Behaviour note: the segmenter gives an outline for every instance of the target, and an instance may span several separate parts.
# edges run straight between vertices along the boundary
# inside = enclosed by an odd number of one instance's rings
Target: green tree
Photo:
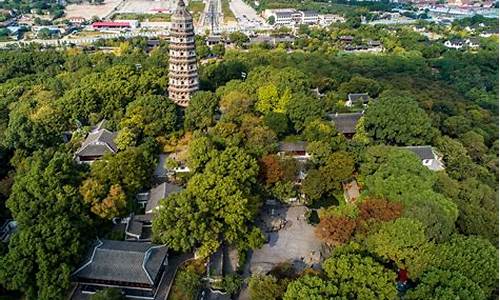
[[[310,275],[306,275],[294,281],[289,284],[283,297],[284,300],[293,300],[308,299],[325,300],[335,298],[335,296],[338,296],[339,289],[333,284],[328,281],[321,278],[317,276]],[[268,298],[271,299],[276,299],[274,298]]]
[[[364,257],[359,254],[342,254],[335,255],[327,259],[323,264],[323,269],[329,279],[329,283],[335,285],[338,289],[339,296],[354,299],[395,299],[397,294],[396,288],[394,280],[395,276],[393,272],[386,270],[383,265],[375,261],[370,257],[366,256]]]
[[[138,132],[140,137],[157,137],[161,135],[166,135],[177,129],[178,116],[176,105],[163,96],[149,95],[141,96],[127,105],[127,110],[125,116],[120,123],[120,128],[128,128]]]
[[[284,288],[278,281],[275,277],[267,275],[253,275],[250,279],[248,284],[250,299],[255,300],[273,300],[278,299],[282,296],[284,292]]]
[[[311,203],[321,199],[321,198],[325,192],[326,188],[323,176],[320,171],[315,169],[308,170],[308,172],[306,177],[303,182],[301,186],[302,191],[305,195],[307,200]]]
[[[6,288],[23,291],[28,299],[63,299],[70,286],[70,275],[84,254],[88,242],[94,235],[93,222],[82,200],[77,188],[81,179],[81,171],[70,155],[48,150],[44,152],[35,152],[33,156],[27,159],[18,170],[7,205],[17,223],[18,229],[16,234],[10,240],[8,253],[0,259],[0,281]]]
[[[498,250],[488,241],[483,238],[474,236],[467,237],[459,235],[455,235],[448,242],[438,245],[435,250],[436,261],[432,265],[441,270],[447,270],[453,272],[458,272],[462,274],[473,282],[480,286],[486,296],[489,297],[497,285],[498,279]]]
[[[320,167],[320,171],[323,176],[325,183],[326,188],[329,190],[339,190],[341,187],[341,182],[350,178],[354,171],[354,160],[348,152],[344,151],[338,151],[329,156],[324,166]]]
[[[120,289],[111,288],[107,288],[96,292],[96,293],[91,296],[91,300],[124,300],[125,298]]]
[[[365,129],[368,136],[379,142],[391,145],[421,145],[429,143],[434,134],[434,130],[431,125],[431,121],[425,112],[420,108],[415,100],[408,96],[392,95],[388,93],[384,93],[375,104],[369,106],[365,115]]]
[[[367,250],[372,253],[387,261],[392,261],[400,268],[408,270],[410,278],[418,278],[431,262],[432,258],[432,246],[428,241],[422,224],[418,221],[406,218],[400,218],[390,222],[383,223],[378,231],[368,236],[365,241]]]
[[[206,91],[199,91],[193,95],[190,101],[188,106],[185,111],[184,122],[184,127],[191,130],[196,129],[205,129],[215,124],[215,116],[218,100],[214,93]]]
[[[299,93],[294,95],[293,101],[288,102],[286,109],[286,113],[289,119],[293,125],[295,130],[298,132],[302,130],[308,122],[314,119],[321,118],[323,115],[323,108],[320,100],[314,98],[304,93]]]
[[[244,44],[245,43],[249,41],[249,37],[244,34],[238,31],[237,31],[229,34],[229,38],[230,42],[235,44],[238,47],[242,47]]]
[[[459,272],[443,270],[432,269],[424,274],[416,288],[409,290],[404,297],[404,299],[412,300],[423,299],[435,300],[448,299],[487,299],[487,298],[479,286],[468,278]]]
[[[201,286],[201,276],[194,271],[192,268],[187,268],[180,271],[176,277],[175,280],[176,287],[185,295],[186,295],[188,299],[194,299],[196,296]]]
[[[213,156],[206,164],[203,172],[195,174],[189,181],[185,191],[171,195],[168,199],[161,202],[161,208],[153,221],[153,231],[156,241],[167,244],[171,249],[186,251],[196,246],[200,246],[200,252],[202,256],[208,255],[218,248],[222,239],[242,249],[250,247],[249,239],[253,239],[250,244],[258,246],[262,238],[251,224],[252,220],[256,215],[259,202],[251,193],[252,188],[255,183],[258,170],[257,162],[250,156],[240,149],[236,148],[228,148]]]

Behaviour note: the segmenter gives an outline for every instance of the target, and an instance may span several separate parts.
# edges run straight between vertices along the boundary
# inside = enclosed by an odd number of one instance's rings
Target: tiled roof
[[[348,94],[348,99],[353,103],[360,101],[364,102],[364,103],[369,101],[369,97],[367,93],[352,93]]]
[[[357,123],[363,115],[362,111],[357,113],[352,113],[336,114],[332,116],[332,119],[335,125],[336,130],[341,133],[346,134],[352,134],[356,132],[356,127]]]
[[[161,267],[167,255],[167,248],[164,246],[157,246],[147,243],[106,240],[102,240],[97,243],[92,250],[87,260],[73,275],[81,279],[103,280],[110,281],[127,282],[153,285],[159,273]]]
[[[146,207],[146,213],[148,213],[154,209],[158,207],[160,200],[163,199],[167,198],[170,194],[178,192],[182,190],[182,186],[181,188],[180,186],[170,183],[165,182],[151,189],[149,193],[149,198]]]
[[[403,147],[401,148],[406,149],[414,153],[421,158],[421,160],[431,159],[435,159],[435,156],[433,150],[431,146],[425,145],[427,146],[411,146]]]
[[[117,135],[117,132],[112,132],[104,128],[103,127],[104,123],[105,122],[101,121],[96,128],[91,131],[86,138],[82,144],[80,148],[75,154],[82,157],[89,156],[101,156],[108,152],[116,153],[118,149],[114,141]]]
[[[301,141],[299,142],[280,142],[278,147],[280,152],[291,152],[302,151],[306,151],[307,142]]]

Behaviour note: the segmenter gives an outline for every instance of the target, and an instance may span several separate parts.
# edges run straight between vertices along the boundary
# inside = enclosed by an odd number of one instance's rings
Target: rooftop
[[[161,268],[167,255],[167,248],[164,246],[158,246],[147,243],[107,240],[98,240],[94,246],[84,264],[72,274],[82,280],[99,280],[154,285]]]
[[[289,152],[306,151],[307,143],[304,141],[301,141],[297,142],[280,142],[278,148],[280,152]]]
[[[158,207],[160,200],[167,198],[170,194],[174,193],[179,192],[183,189],[180,186],[170,183],[165,182],[151,189],[149,193],[149,198],[146,207],[146,213],[151,213],[154,209]]]
[[[337,131],[343,134],[354,134],[356,131],[356,127],[357,123],[362,116],[363,116],[363,112],[359,112],[355,113],[350,113],[336,114],[331,116],[334,123]]]
[[[427,145],[423,146],[413,146],[401,147],[414,153],[418,156],[419,156],[421,160],[424,160],[435,159],[435,155],[431,146]]]
[[[117,134],[116,132],[112,132],[104,128],[105,120],[103,120],[90,132],[76,153],[77,156],[86,156],[88,157],[101,156],[108,152],[117,153],[118,149],[114,141]]]

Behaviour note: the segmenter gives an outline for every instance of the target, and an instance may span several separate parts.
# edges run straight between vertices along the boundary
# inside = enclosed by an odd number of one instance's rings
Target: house
[[[118,149],[114,141],[117,135],[117,132],[112,132],[104,128],[106,120],[102,120],[95,128],[93,128],[75,154],[76,159],[78,163],[91,163],[102,158],[103,155],[107,153],[116,153]]]
[[[473,37],[466,40],[466,44],[469,48],[474,49],[478,49],[480,46],[480,39],[478,38],[473,38]]]
[[[81,25],[86,22],[86,19],[83,17],[78,16],[75,16],[67,18],[68,22],[72,24],[80,26]]]
[[[333,23],[341,22],[345,22],[345,19],[341,16],[333,14],[322,14],[324,15],[319,15],[319,24],[322,26],[328,26],[332,24]]]
[[[166,247],[147,243],[124,241],[104,240],[97,240],[92,247],[83,263],[72,275],[73,281],[80,286],[82,293],[87,294],[92,294],[101,289],[106,288],[118,288],[122,290],[126,296],[143,299],[154,299],[160,280],[165,269],[168,264],[168,256]]]
[[[107,21],[98,21],[100,22],[95,22],[90,26],[94,29],[128,29],[132,28],[132,26],[129,22],[119,21],[121,22]]]
[[[414,153],[419,157],[422,162],[422,164],[432,171],[440,171],[445,169],[442,159],[441,155],[436,152],[431,146],[428,145],[424,146],[412,146],[402,147],[400,148],[408,150]]]
[[[306,160],[311,156],[307,153],[306,146],[307,148],[307,143],[303,141],[298,141],[300,142],[280,142],[278,146],[278,155],[283,156],[289,156],[299,160]]]
[[[448,40],[444,42],[444,46],[448,48],[454,49],[459,50],[457,49],[462,49],[466,43],[466,41],[461,39],[451,39],[453,40]]]
[[[317,12],[308,10],[309,11],[299,11],[301,15],[301,18],[300,23],[303,24],[309,24],[307,25],[314,24],[318,24],[319,20],[319,15]]]
[[[339,35],[338,40],[345,43],[352,43],[354,39],[354,38],[355,37],[347,35],[349,36],[340,36]]]
[[[221,36],[211,35],[206,38],[206,45],[210,47],[219,44],[221,44],[223,41]]]
[[[349,93],[348,96],[348,100],[346,101],[345,106],[350,107],[361,105],[366,105],[370,100],[370,98],[368,94],[366,93]]]
[[[145,215],[132,215],[128,218],[125,230],[126,240],[151,241],[152,232],[151,231],[153,215],[160,206],[159,204],[161,200],[166,198],[170,195],[182,191],[182,187],[168,182],[163,182],[145,193],[140,193],[136,195],[137,203],[141,206],[145,208]]]
[[[338,132],[343,134],[347,138],[352,138],[356,132],[357,122],[358,124],[359,119],[363,116],[363,112],[357,112],[355,113],[340,113],[342,114],[337,113],[331,116],[333,122],[337,131]]]
[[[152,214],[155,210],[159,208],[159,204],[160,200],[167,198],[171,194],[176,193],[182,191],[182,187],[168,182],[164,182],[151,189],[147,194],[147,200],[145,204],[145,214]]]

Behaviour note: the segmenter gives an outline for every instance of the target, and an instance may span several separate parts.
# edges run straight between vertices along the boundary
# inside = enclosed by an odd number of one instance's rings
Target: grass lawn
[[[200,0],[196,0],[194,1],[190,1],[188,5],[188,9],[192,14],[194,20],[197,21],[198,21],[200,17],[204,10],[205,6],[204,2]]]
[[[147,14],[125,13],[121,13],[119,14],[115,14],[113,17],[114,20],[137,20],[141,22],[143,21],[158,22],[169,22],[171,18],[170,14],[161,13],[155,14]]]
[[[230,8],[229,4],[229,0],[221,0],[222,4],[222,11],[224,18],[224,22],[236,22],[236,19],[233,13]]]

